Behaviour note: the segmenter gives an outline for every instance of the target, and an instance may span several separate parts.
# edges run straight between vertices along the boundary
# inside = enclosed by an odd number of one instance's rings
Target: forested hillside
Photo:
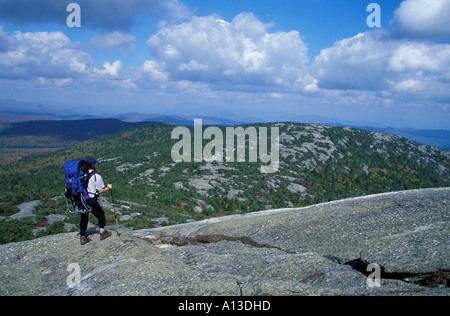
[[[1,216],[10,215],[17,211],[16,206],[25,201],[42,200],[37,212],[41,220],[53,213],[65,213],[63,165],[65,161],[94,156],[101,162],[98,167],[106,182],[112,182],[118,210],[123,214],[135,215],[125,224],[136,229],[152,227],[158,224],[172,224],[231,214],[245,213],[269,209],[304,206],[343,198],[384,192],[433,187],[450,186],[450,152],[436,148],[412,142],[400,137],[348,128],[294,123],[261,124],[254,127],[278,127],[280,136],[280,164],[278,172],[271,174],[260,173],[261,162],[225,163],[188,162],[176,163],[171,158],[172,147],[177,141],[170,138],[175,125],[155,123],[120,132],[66,151],[30,158],[2,167],[0,174]],[[69,217],[65,221],[77,224],[77,218]],[[63,229],[60,223],[53,231],[58,232]],[[220,127],[225,135],[225,127]]]
[[[125,122],[115,119],[88,119],[86,120],[59,120],[33,121],[5,124],[0,124],[0,166],[19,160],[22,158],[45,153],[50,153],[75,147],[89,140],[99,139],[100,137],[146,124],[145,122],[131,123]]]

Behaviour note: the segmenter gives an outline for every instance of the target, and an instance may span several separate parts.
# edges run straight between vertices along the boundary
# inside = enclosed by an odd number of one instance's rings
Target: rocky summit
[[[123,230],[102,242],[97,234],[92,235],[93,241],[81,247],[77,233],[66,233],[18,243],[0,245],[0,295],[231,295],[449,295],[448,283],[450,266],[449,257],[449,206],[450,188],[441,188],[387,193],[332,202],[296,209],[283,209],[209,219],[204,221],[132,232]]]

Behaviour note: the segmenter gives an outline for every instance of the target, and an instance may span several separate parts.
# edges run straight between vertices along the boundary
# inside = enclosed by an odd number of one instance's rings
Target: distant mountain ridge
[[[250,123],[270,123],[268,122],[247,122],[244,120],[223,118],[209,115],[198,115],[192,114],[188,115],[168,114],[150,114],[134,112],[110,115],[91,115],[86,114],[80,109],[75,109],[70,111],[40,104],[41,103],[21,102],[10,100],[0,100],[0,123],[16,123],[20,122],[49,120],[53,121],[68,120],[103,119],[115,119],[130,123],[151,122],[162,122],[183,125],[193,125],[194,118],[202,118],[204,125],[235,126]],[[343,122],[338,120],[317,115],[299,115],[290,119],[294,122],[299,123],[309,123],[326,125],[331,126],[344,126],[376,132],[397,135],[424,144],[445,149],[450,149],[450,130],[444,129],[431,130],[427,129],[399,128],[386,126],[382,126],[376,123],[366,122]]]
[[[19,160],[25,157],[58,151],[76,147],[84,142],[98,139],[104,136],[147,124],[149,122],[139,122],[133,123],[125,122],[115,119],[88,119],[86,120],[54,120],[32,121],[4,124],[0,124],[0,166]]]
[[[4,129],[0,131],[0,136],[24,135],[41,137],[46,136],[70,140],[83,141],[100,137],[143,125],[149,122],[138,122],[134,123],[124,122],[117,119],[86,119],[84,120],[61,120],[57,121],[51,120],[21,122],[8,124]]]
[[[414,129],[402,128],[394,128],[390,127],[384,128],[379,128],[370,126],[348,126],[350,127],[376,132],[387,134],[391,134],[400,136],[416,142],[440,148],[445,149],[450,149],[450,130],[439,129],[435,130]]]

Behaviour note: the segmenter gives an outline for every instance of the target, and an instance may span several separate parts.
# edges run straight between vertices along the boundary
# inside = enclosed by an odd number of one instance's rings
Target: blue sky
[[[387,126],[435,129],[440,128],[450,129],[450,0],[231,0],[225,1],[203,0],[0,0],[0,100],[8,99],[44,104],[69,111],[104,115],[134,112],[183,115],[208,115],[243,121],[277,121],[300,120],[306,116],[322,116],[346,122],[367,122]],[[72,2],[79,3],[81,10],[81,28],[69,28],[66,23],[66,6]],[[368,27],[366,7],[371,3],[377,3],[381,9],[381,27]]]

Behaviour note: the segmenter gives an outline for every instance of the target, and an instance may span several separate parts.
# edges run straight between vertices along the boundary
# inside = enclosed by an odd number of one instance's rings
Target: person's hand
[[[112,184],[108,184],[107,186],[109,190],[112,190]]]

